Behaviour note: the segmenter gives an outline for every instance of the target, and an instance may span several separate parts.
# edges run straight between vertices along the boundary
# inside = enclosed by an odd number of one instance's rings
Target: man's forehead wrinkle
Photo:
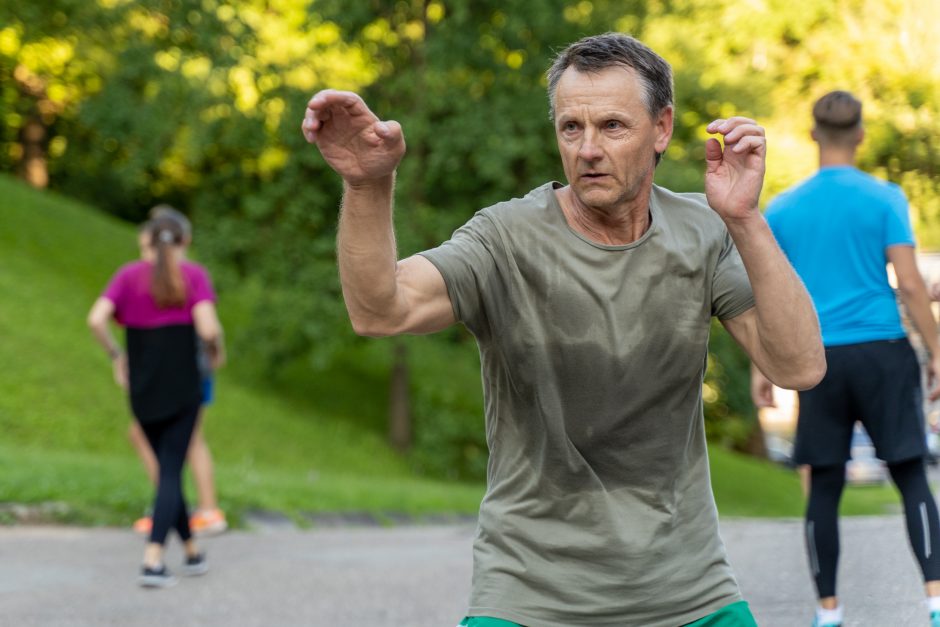
[[[567,99],[568,98],[559,99],[557,106],[557,115],[558,119],[570,117],[582,117],[586,116],[593,117],[601,116],[614,117],[629,116],[628,108],[622,96],[609,95],[605,96],[589,96],[585,95],[580,97]]]
[[[569,94],[560,91],[557,100],[558,109],[574,106],[589,106],[595,108],[599,106],[606,106],[610,108],[625,108],[628,104],[628,94],[622,90],[612,87],[602,91],[598,90],[590,91],[579,90]]]

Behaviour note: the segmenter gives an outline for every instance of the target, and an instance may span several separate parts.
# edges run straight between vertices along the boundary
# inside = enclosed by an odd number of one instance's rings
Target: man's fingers
[[[705,147],[705,151],[706,161],[710,167],[714,164],[720,163],[722,159],[722,150],[720,142],[714,138],[710,138],[706,140]]]
[[[340,106],[351,107],[357,104],[364,104],[360,96],[354,92],[329,89],[325,89],[314,94],[308,102],[308,107],[312,109],[320,108],[326,106]]]
[[[387,143],[395,143],[402,138],[402,130],[400,124],[396,121],[392,120],[376,122],[373,128],[377,136]]]
[[[308,101],[307,110],[311,112],[316,119],[323,121],[329,120],[334,114],[334,109],[341,108],[350,116],[373,115],[359,95],[353,92],[332,90],[321,90]]]
[[[744,124],[736,126],[726,133],[724,135],[724,141],[726,144],[739,142],[744,137],[752,136],[763,137],[765,134],[764,128],[754,123]]]
[[[316,139],[316,131],[319,130],[320,124],[311,114],[309,109],[302,122],[302,132],[306,140],[310,143],[315,143]]]
[[[726,119],[722,118],[712,121],[705,129],[710,133],[720,133],[725,134],[742,125],[756,125],[756,122],[752,119],[740,116],[736,116]]]
[[[715,133],[719,132],[718,128],[720,128],[725,124],[726,120],[724,119],[716,119],[707,125],[706,131],[710,133]]]
[[[752,119],[740,116],[736,116],[726,119],[722,118],[714,120],[706,126],[707,132],[722,135],[724,147],[736,154],[744,154],[750,152],[762,152],[766,147],[765,130]],[[706,158],[709,163],[719,163],[723,156],[720,142],[716,139],[712,138],[706,141]]]
[[[726,148],[730,148],[734,153],[739,154],[759,150],[764,143],[765,130],[752,119],[740,116],[736,116],[725,119],[717,119],[711,122],[706,128],[707,132],[721,134]],[[760,141],[756,142],[749,139],[745,142],[746,138],[760,137]],[[708,160],[714,159],[706,154]]]
[[[741,154],[748,152],[758,152],[763,151],[766,145],[766,141],[764,137],[750,136],[746,136],[730,148],[734,153]]]
[[[341,118],[349,119],[358,118],[367,120],[371,119],[377,121],[377,117],[371,111],[359,95],[353,92],[327,89],[316,93],[308,102],[301,128],[306,141],[313,143],[317,142],[319,132],[323,130],[325,124]],[[357,126],[363,122],[359,121]]]

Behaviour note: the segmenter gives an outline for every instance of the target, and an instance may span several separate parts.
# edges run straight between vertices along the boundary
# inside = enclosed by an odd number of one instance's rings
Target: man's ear
[[[654,145],[655,153],[662,154],[666,150],[673,134],[674,114],[674,107],[671,104],[662,110],[655,122],[656,139]]]

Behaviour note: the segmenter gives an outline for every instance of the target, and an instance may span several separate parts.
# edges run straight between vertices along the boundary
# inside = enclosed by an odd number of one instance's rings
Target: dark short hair
[[[858,131],[862,124],[862,103],[852,93],[837,90],[828,93],[817,100],[813,107],[813,115],[817,141],[832,145],[852,146],[858,142]]]
[[[817,127],[836,130],[841,129],[850,129],[858,127],[862,120],[862,103],[849,92],[837,90],[828,93],[817,100],[813,108],[813,118]]]
[[[644,100],[651,117],[655,117],[667,107],[673,104],[673,83],[671,66],[664,59],[634,37],[620,33],[609,32],[604,34],[587,37],[573,43],[559,53],[547,72],[549,107],[550,119],[554,120],[554,98],[558,83],[562,75],[570,66],[581,72],[597,73],[607,68],[617,66],[630,68],[635,71],[644,87]]]

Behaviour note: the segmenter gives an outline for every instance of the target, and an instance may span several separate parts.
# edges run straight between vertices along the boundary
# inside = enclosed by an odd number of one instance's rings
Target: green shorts
[[[727,605],[714,613],[688,624],[682,627],[757,627],[757,623],[750,611],[746,601],[740,601]],[[518,624],[505,620],[487,617],[466,617],[457,627],[524,627]]]

